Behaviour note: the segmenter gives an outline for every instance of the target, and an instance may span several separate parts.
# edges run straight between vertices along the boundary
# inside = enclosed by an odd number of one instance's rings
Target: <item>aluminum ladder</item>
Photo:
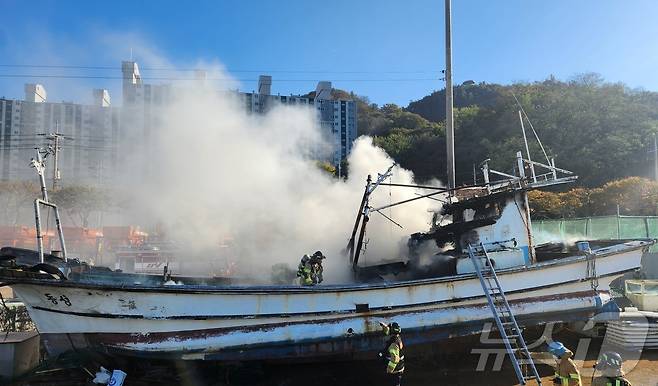
[[[507,352],[511,360],[520,385],[526,385],[528,380],[535,380],[539,386],[543,384],[523,338],[521,330],[518,325],[501,286],[490,258],[488,254],[484,243],[475,246],[468,244],[468,254],[475,267],[475,271],[479,279]],[[482,257],[486,263],[484,269],[480,260]],[[525,374],[521,367],[525,367]]]

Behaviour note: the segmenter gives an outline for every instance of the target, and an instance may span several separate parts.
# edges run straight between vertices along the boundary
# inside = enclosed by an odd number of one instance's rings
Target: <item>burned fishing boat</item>
[[[24,302],[48,349],[53,352],[72,349],[88,348],[130,355],[197,360],[249,360],[349,356],[359,352],[376,351],[381,345],[379,322],[393,320],[404,326],[406,344],[411,346],[479,332],[492,317],[480,275],[482,266],[493,268],[519,325],[588,318],[610,301],[608,289],[614,279],[639,267],[642,254],[654,241],[647,240],[590,241],[589,248],[544,249],[533,244],[526,193],[532,189],[573,181],[574,176],[558,177],[565,170],[523,159],[519,152],[517,175],[504,175],[503,180],[489,181],[490,174],[500,174],[482,165],[485,183],[457,189],[438,188],[423,197],[447,195],[450,201],[436,217],[431,231],[410,237],[409,262],[383,266],[360,267],[359,259],[370,214],[381,209],[370,207],[369,195],[389,177],[391,168],[372,182],[369,177],[348,250],[357,281],[349,284],[304,287],[295,285],[253,285],[232,282],[230,278],[186,277],[127,273],[90,265],[68,258],[62,228],[58,221],[62,254],[45,253],[39,241],[37,252],[4,247],[0,252],[0,283],[10,285]],[[404,274],[413,268],[413,253],[423,242],[431,242],[454,259],[454,272],[423,278],[405,278]],[[42,186],[42,198],[35,200],[37,235],[41,237],[39,208],[45,205],[57,209],[56,205],[48,200],[41,154],[37,151],[36,167]],[[547,174],[525,176],[524,171],[530,163],[548,169]],[[483,260],[472,253],[474,246],[489,254]],[[438,216],[451,216],[451,223],[440,222]],[[397,271],[398,275],[387,279],[384,272]]]
[[[519,339],[521,326],[558,321],[583,320],[600,311],[612,300],[608,291],[613,280],[639,267],[642,254],[653,244],[653,240],[591,240],[576,247],[534,246],[527,196],[529,190],[571,182],[576,178],[547,158],[546,165],[531,160],[526,141],[526,159],[518,152],[514,174],[492,171],[485,160],[481,167],[483,183],[456,188],[454,182],[454,160],[452,144],[452,96],[450,47],[447,43],[446,85],[449,180],[448,188],[442,188],[388,183],[391,187],[433,190],[429,193],[391,205],[401,205],[413,200],[442,197],[448,203],[435,214],[430,231],[410,236],[406,261],[370,266],[360,264],[368,222],[372,213],[381,213],[387,207],[371,207],[370,195],[390,177],[392,168],[372,180],[369,176],[346,253],[356,281],[346,284],[308,286],[286,285],[256,285],[225,278],[149,275],[114,271],[69,259],[56,205],[48,200],[42,155],[38,149],[33,165],[39,175],[43,196],[35,201],[38,251],[30,251],[7,248],[0,249],[0,284],[9,284],[24,302],[41,335],[43,343],[50,352],[86,348],[130,355],[191,360],[251,360],[323,358],[327,356],[351,357],[360,352],[378,351],[382,344],[379,322],[394,320],[403,326],[407,347],[479,332],[494,319],[510,353],[510,340]],[[54,208],[62,254],[45,253],[41,237],[40,206]],[[415,273],[426,249],[432,249],[429,261],[441,260],[441,265]],[[503,323],[495,308],[502,303],[509,321]],[[446,5],[447,32],[449,32],[449,1]],[[546,169],[546,173],[537,175],[534,168]],[[516,371],[523,385],[526,378]]]

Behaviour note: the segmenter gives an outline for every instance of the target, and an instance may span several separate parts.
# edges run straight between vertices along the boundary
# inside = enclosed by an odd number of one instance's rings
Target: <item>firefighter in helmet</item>
[[[555,375],[552,382],[556,385],[569,386],[582,386],[582,383],[580,373],[576,365],[571,358],[573,357],[573,353],[560,342],[548,342],[548,351],[558,359],[555,368]]]
[[[400,386],[405,367],[403,350],[404,346],[401,336],[401,329],[398,323],[394,322],[387,324],[380,322],[380,323],[385,335],[389,337],[383,351],[378,354],[386,363],[386,373],[391,385],[396,386]]]
[[[322,252],[318,250],[310,258],[311,270],[312,280],[313,284],[320,284],[323,280],[323,271],[322,260],[326,258],[322,253]]]
[[[297,273],[297,277],[299,277],[300,285],[305,286],[312,286],[313,284],[312,271],[312,267],[311,260],[309,256],[305,254],[301,259],[300,264],[299,262]]]
[[[602,354],[595,366],[595,372],[601,372],[599,376],[593,378],[592,386],[631,386],[631,384],[624,376],[624,372],[622,368],[623,361],[621,355],[615,352],[607,352]]]

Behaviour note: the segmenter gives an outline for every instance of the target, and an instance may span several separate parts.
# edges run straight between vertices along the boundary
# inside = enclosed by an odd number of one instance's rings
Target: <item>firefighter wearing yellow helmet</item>
[[[389,336],[384,350],[378,354],[386,362],[386,373],[391,385],[396,386],[400,386],[405,367],[404,356],[403,350],[404,346],[401,336],[401,329],[398,323],[394,322],[387,324],[380,322],[380,324],[386,336]]]

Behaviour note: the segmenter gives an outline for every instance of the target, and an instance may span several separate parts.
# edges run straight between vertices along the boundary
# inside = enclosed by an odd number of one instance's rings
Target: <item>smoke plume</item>
[[[190,256],[213,252],[225,237],[232,239],[235,246],[235,259],[241,272],[263,278],[268,275],[273,264],[286,263],[295,268],[302,254],[321,250],[328,258],[325,264],[325,280],[334,282],[346,279],[349,268],[347,260],[341,253],[348,241],[363,192],[367,175],[385,171],[394,161],[368,137],[359,137],[349,158],[349,179],[339,180],[319,168],[315,161],[330,150],[312,109],[307,107],[277,106],[264,115],[248,115],[234,94],[216,91],[216,85],[198,86],[176,89],[171,103],[158,112],[161,117],[149,143],[149,158],[134,153],[128,164],[148,167],[147,177],[127,182],[133,192],[132,220],[141,223],[161,223]],[[400,251],[410,233],[428,229],[431,216],[427,209],[435,208],[437,203],[429,200],[419,200],[383,212],[405,228],[401,229],[374,212],[368,225],[367,247],[362,261],[367,264],[386,259],[400,258]],[[375,207],[414,197],[423,191],[382,186],[372,196],[371,205]],[[413,183],[413,173],[395,166],[391,180],[397,183]]]
[[[113,106],[122,106],[118,165],[105,165],[107,169],[121,169],[119,181],[108,192],[122,191],[130,198],[122,201],[122,213],[105,213],[103,225],[137,225],[151,232],[158,223],[169,238],[177,241],[186,260],[213,259],[224,240],[232,240],[232,259],[236,261],[240,274],[268,278],[273,264],[284,263],[295,269],[302,254],[321,250],[328,258],[325,262],[325,280],[336,282],[348,279],[349,263],[342,254],[351,233],[368,174],[377,179],[377,173],[386,171],[393,161],[383,150],[374,146],[372,138],[362,137],[357,140],[349,159],[349,178],[339,180],[319,168],[315,161],[330,154],[332,147],[317,122],[315,109],[309,107],[277,106],[264,115],[246,114],[243,102],[227,90],[239,87],[240,83],[227,74],[221,63],[207,59],[196,64],[171,62],[154,45],[134,33],[117,33],[100,30],[90,32],[90,41],[73,41],[61,36],[43,37],[42,32],[30,40],[44,43],[25,45],[24,35],[12,45],[20,58],[40,57],[46,63],[60,65],[97,62],[116,63],[136,53],[146,83],[152,83],[148,76],[188,78],[190,72],[176,71],[149,73],[148,68],[204,68],[208,70],[206,82],[172,80],[170,104],[129,110],[127,100],[123,100],[119,80],[74,81],[63,79],[53,83],[47,78],[43,79],[51,101],[64,98],[87,102],[79,94],[87,95],[92,87],[110,88]],[[360,261],[364,264],[405,257],[406,236],[427,229],[431,218],[428,210],[439,205],[433,200],[419,200],[382,211],[405,228],[400,228],[377,213],[372,213],[368,228],[366,249]],[[371,206],[376,207],[415,197],[425,191],[381,186],[372,195]],[[413,173],[396,166],[391,182],[413,184]],[[70,170],[64,170],[63,185],[80,183],[70,179]],[[146,114],[154,118],[147,130],[143,120]],[[70,94],[72,89],[85,91]]]

